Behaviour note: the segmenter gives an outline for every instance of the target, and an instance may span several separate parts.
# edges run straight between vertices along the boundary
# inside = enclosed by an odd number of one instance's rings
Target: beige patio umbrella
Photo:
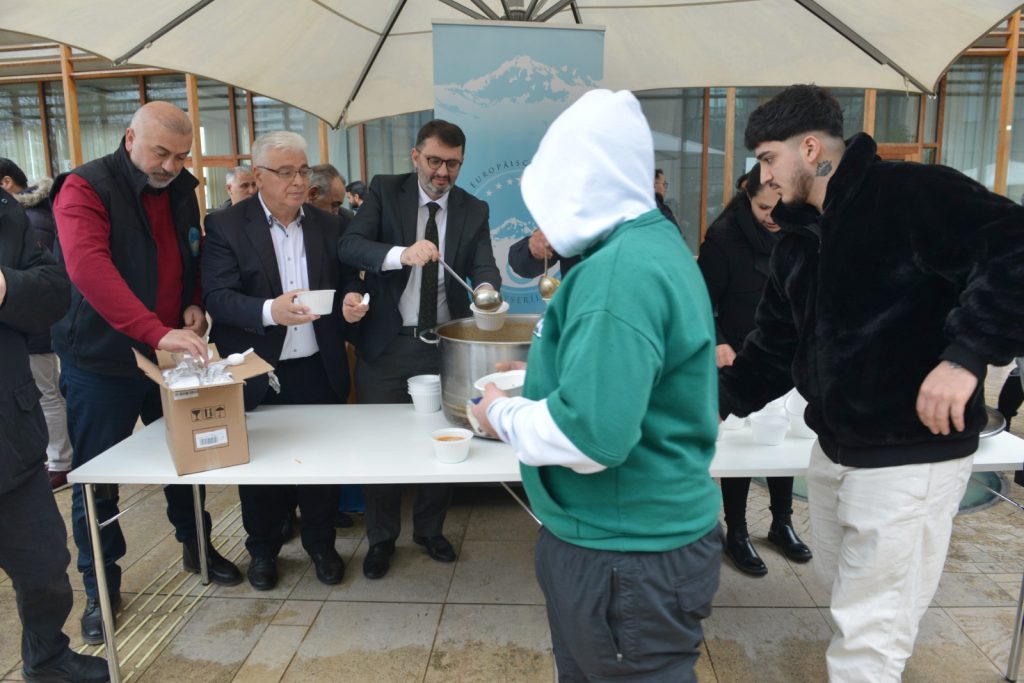
[[[836,87],[903,89],[913,92],[931,92],[944,71],[964,49],[1020,6],[1019,0],[576,0],[162,0],[48,0],[42,3],[0,0],[0,29],[21,32],[72,45],[116,62],[161,67],[205,76],[289,103],[337,125],[433,108],[432,20],[512,19],[553,24],[581,23],[606,27],[604,86],[617,89],[717,86],[774,86],[806,81]]]

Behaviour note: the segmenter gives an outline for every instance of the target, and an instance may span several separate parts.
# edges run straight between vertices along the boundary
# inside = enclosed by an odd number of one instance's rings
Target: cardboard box
[[[169,353],[157,350],[157,364],[135,350],[137,365],[147,376],[161,387],[161,400],[166,426],[166,439],[178,476],[250,462],[242,389],[245,380],[271,371],[273,367],[254,353],[247,354],[243,364],[230,367],[233,383],[174,390],[167,387],[161,371],[176,366]],[[211,345],[215,360],[219,359],[215,348]]]

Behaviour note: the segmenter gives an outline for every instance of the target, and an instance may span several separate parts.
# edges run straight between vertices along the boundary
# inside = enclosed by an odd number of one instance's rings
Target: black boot
[[[768,535],[768,541],[780,549],[787,558],[796,562],[806,562],[812,559],[813,555],[808,547],[797,535],[789,518],[773,520]]]
[[[244,578],[236,566],[217,552],[208,540],[207,545],[207,559],[210,581],[217,585],[232,586],[240,584]],[[182,562],[184,571],[192,573],[200,573],[200,562],[197,539],[191,539],[182,543],[183,551]]]
[[[102,617],[99,598],[89,597],[81,619],[81,631],[84,642],[90,645],[99,645],[104,643]],[[113,621],[116,629],[116,613],[121,603],[120,593],[114,593],[109,596],[111,607],[115,614]]]
[[[725,553],[739,571],[752,576],[763,576],[767,574],[767,568],[752,544],[745,524],[729,528],[726,534]]]

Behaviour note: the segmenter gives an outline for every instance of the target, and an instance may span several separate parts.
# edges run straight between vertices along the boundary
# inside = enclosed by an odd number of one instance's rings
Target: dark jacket
[[[770,279],[757,313],[757,330],[748,337],[733,366],[721,370],[720,413],[744,416],[794,386],[810,401],[804,419],[818,434],[825,453],[834,461],[848,466],[875,467],[941,461],[973,454],[986,419],[982,393],[986,364],[1004,365],[1024,350],[1024,209],[948,167],[877,160],[874,140],[863,134],[853,137],[827,188],[822,215],[809,206],[794,209],[780,204],[772,214],[784,232],[772,255]],[[960,363],[979,378],[978,389],[967,404],[965,431],[932,436],[916,415],[916,398],[925,376],[943,359]]]
[[[419,201],[416,174],[376,176],[371,182],[363,203],[339,244],[338,255],[342,262],[365,272],[365,290],[371,294],[369,310],[358,326],[356,345],[361,355],[371,360],[380,354],[399,332],[402,325],[399,303],[412,269],[407,266],[397,270],[381,271],[387,252],[394,246],[409,246],[415,242]],[[453,186],[449,192],[447,223],[444,250],[446,262],[474,287],[486,282],[500,290],[501,278],[494,259],[490,236],[488,204]],[[471,316],[469,294],[443,269],[449,311],[454,320]],[[354,284],[350,292],[361,289],[360,284]]]
[[[715,314],[717,343],[730,345],[737,351],[741,348],[744,338],[755,328],[754,315],[769,276],[768,260],[775,238],[757,222],[751,210],[749,200],[742,194],[736,196],[712,224],[700,249],[698,263],[704,278]]]
[[[52,253],[56,237],[56,226],[49,196],[54,181],[48,178],[43,178],[34,185],[15,195],[16,200],[23,208],[29,224],[29,239],[43,246]],[[29,354],[48,353],[52,352],[52,343],[48,328],[45,332],[30,337],[28,342]]]
[[[69,301],[69,282],[62,266],[57,265],[49,251],[30,237],[26,217],[11,195],[0,189],[0,270],[6,282],[6,294],[0,305],[0,433],[0,495],[12,490],[45,465],[48,440],[47,426],[39,402],[40,394],[30,369],[26,336],[43,331],[66,312]]]
[[[110,247],[113,264],[132,291],[147,308],[155,310],[157,295],[157,247],[140,197],[148,182],[148,176],[133,165],[122,140],[114,153],[84,164],[71,172],[85,179],[98,195],[110,218]],[[70,310],[52,329],[54,349],[62,360],[89,372],[126,377],[139,376],[132,348],[149,355],[153,351],[147,344],[124,335],[107,323],[72,283],[72,298]],[[183,169],[167,188],[183,266],[182,291],[182,310],[192,303],[199,264],[199,210],[195,192],[198,181],[187,171]],[[56,179],[51,198],[55,200],[68,174],[63,174]],[[63,263],[58,237],[57,258]]]
[[[262,320],[263,303],[284,293],[270,230],[257,194],[231,207],[209,214],[206,221],[206,237],[202,251],[202,282],[205,308],[213,320],[210,336],[222,357],[252,347],[258,355],[275,367],[279,362],[287,328],[279,325],[264,327]],[[340,299],[358,277],[358,272],[343,266],[336,257],[337,245],[345,225],[342,218],[306,204],[303,208],[302,232],[307,264],[309,289],[337,289],[332,313],[321,317],[312,324],[326,375],[336,393],[343,399],[348,395],[349,376],[345,342],[348,326],[342,317]],[[266,375],[248,380],[246,397],[262,388],[265,393]]]
[[[529,252],[529,235],[518,241],[511,246],[508,253],[508,263],[512,270],[521,277],[528,278],[537,277],[544,274],[544,259],[537,259]],[[579,263],[581,256],[562,257],[556,253],[548,262],[549,271],[560,263],[561,267],[560,277],[564,278],[572,267]]]

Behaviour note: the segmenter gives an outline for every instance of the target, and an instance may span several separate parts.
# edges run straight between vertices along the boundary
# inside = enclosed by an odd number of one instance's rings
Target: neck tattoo
[[[824,177],[829,175],[832,171],[833,166],[831,160],[826,160],[817,163],[816,172],[816,176],[820,177]]]

